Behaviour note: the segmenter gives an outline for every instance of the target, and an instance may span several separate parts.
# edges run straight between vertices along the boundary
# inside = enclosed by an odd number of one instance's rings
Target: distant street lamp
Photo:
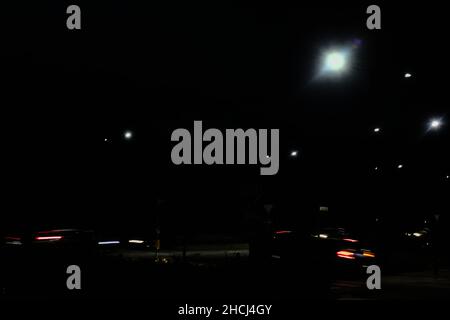
[[[325,69],[326,69],[333,72],[339,72],[343,70],[346,66],[347,63],[345,54],[341,52],[337,51],[334,51],[327,54],[325,60]]]
[[[326,52],[323,56],[322,60],[321,73],[324,75],[330,75],[328,76],[339,75],[348,70],[349,61],[349,50],[345,50],[341,49],[342,50],[334,50]]]
[[[133,137],[133,133],[130,131],[125,131],[124,136],[125,139],[129,140]]]
[[[430,129],[439,129],[441,127],[442,123],[439,119],[433,119],[432,121],[431,119],[430,126],[429,124]]]

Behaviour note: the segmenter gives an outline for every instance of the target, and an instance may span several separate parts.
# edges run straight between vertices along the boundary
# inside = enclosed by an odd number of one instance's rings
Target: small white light
[[[328,54],[327,55],[325,61],[325,69],[331,71],[335,72],[343,70],[345,68],[346,62],[345,56],[343,53],[337,52],[332,52]]]
[[[375,128],[374,131],[374,132],[378,133],[376,132],[380,132],[381,129],[379,128]]]
[[[436,129],[440,127],[442,123],[441,122],[440,120],[432,120],[430,124],[430,127],[434,129]]]
[[[109,140],[106,138],[103,140],[106,142]]]
[[[416,237],[421,237],[422,235],[422,233],[416,232],[412,234]]]
[[[101,241],[97,243],[100,245],[107,245],[116,244],[120,244],[120,241]]]
[[[326,234],[319,234],[319,238],[326,239],[328,238],[328,235]]]
[[[142,240],[131,240],[127,241],[130,243],[141,244],[145,242]]]
[[[124,134],[125,139],[131,139],[133,135],[134,134],[130,131],[126,131]]]
[[[292,151],[290,155],[293,157],[296,157],[298,155],[298,151]]]
[[[400,169],[404,167],[402,166],[404,165],[400,164],[398,165],[398,169]]]
[[[404,77],[407,78],[413,77],[412,76],[412,74],[408,73],[405,73]]]
[[[379,168],[377,167],[373,168],[377,171]]]

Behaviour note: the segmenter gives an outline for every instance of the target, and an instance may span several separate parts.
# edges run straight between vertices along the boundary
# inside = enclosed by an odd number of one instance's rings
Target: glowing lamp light
[[[341,52],[335,51],[328,53],[325,58],[325,66],[324,64],[325,70],[333,72],[339,72],[344,70],[346,66],[346,55]]]
[[[124,136],[124,138],[128,140],[132,138],[133,137],[133,133],[130,131],[125,131]]]
[[[440,128],[442,124],[442,122],[438,119],[435,119],[431,120],[429,125],[430,129],[434,129],[435,130]]]
[[[440,126],[440,122],[436,120],[434,120],[433,122],[432,120],[431,126],[435,128]]]
[[[319,63],[318,72],[318,77],[324,79],[338,79],[343,75],[348,73],[351,69],[353,52],[357,48],[348,46],[347,47],[335,48],[331,48],[322,52]]]

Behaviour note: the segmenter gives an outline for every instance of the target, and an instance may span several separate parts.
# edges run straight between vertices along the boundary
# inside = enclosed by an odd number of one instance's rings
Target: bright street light
[[[124,138],[128,140],[132,138],[133,134],[131,131],[126,131],[124,134]]]
[[[333,72],[339,72],[343,70],[346,66],[346,56],[343,52],[334,51],[327,54],[325,60],[325,70],[327,70]]]
[[[433,129],[438,129],[442,124],[442,122],[441,121],[437,119],[433,119],[430,123],[430,128]]]
[[[318,76],[320,78],[336,79],[350,71],[352,63],[352,58],[354,51],[356,47],[345,46],[341,47],[329,48],[321,52],[319,57]]]

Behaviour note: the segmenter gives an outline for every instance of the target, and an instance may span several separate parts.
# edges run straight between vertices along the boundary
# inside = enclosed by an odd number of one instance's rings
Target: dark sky
[[[443,9],[436,5],[406,2],[393,4],[379,2],[382,12],[382,30],[366,29],[366,9],[372,2],[315,2],[286,6],[269,2],[239,3],[235,2],[146,4],[117,1],[76,2],[82,9],[82,31],[68,31],[65,26],[67,1],[41,1],[28,4],[19,1],[5,5],[1,19],[2,125],[5,195],[8,200],[7,221],[64,221],[90,221],[97,225],[133,220],[137,224],[151,220],[157,199],[163,199],[180,207],[178,215],[195,215],[197,209],[212,217],[233,216],[253,194],[261,194],[263,200],[290,203],[290,208],[307,207],[307,203],[328,204],[337,211],[352,218],[377,215],[418,216],[437,211],[448,214],[449,183],[444,177],[450,173],[447,86],[444,75],[447,71]],[[278,176],[260,178],[258,167],[174,167],[170,160],[172,130],[181,127],[191,129],[194,120],[203,120],[204,127],[229,128],[280,128],[281,162]],[[324,81],[315,79],[321,52],[333,46],[350,46],[356,42],[360,43],[354,53],[350,72],[339,79]],[[434,117],[443,117],[444,126],[438,131],[427,132],[428,121]],[[134,138],[126,142],[122,136],[126,129],[133,130]],[[300,150],[296,160],[289,157],[290,150]],[[382,128],[381,134],[373,134],[374,127]],[[413,74],[413,78],[404,79],[405,71]]]

